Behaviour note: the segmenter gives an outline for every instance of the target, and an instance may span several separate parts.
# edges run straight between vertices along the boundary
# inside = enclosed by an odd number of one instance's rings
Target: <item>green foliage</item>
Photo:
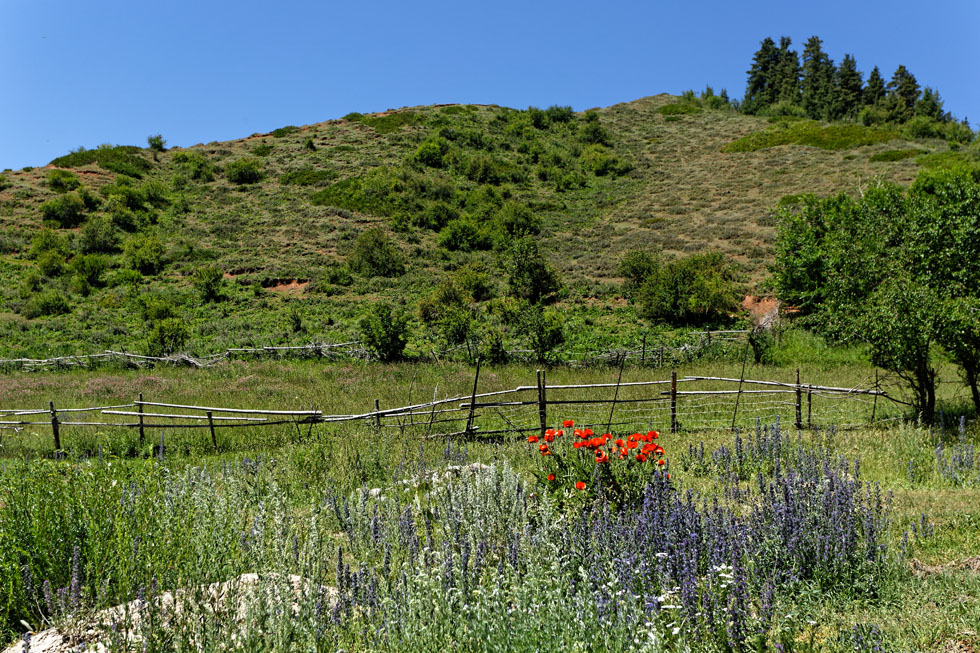
[[[915,157],[923,153],[923,151],[918,149],[904,149],[902,150],[889,150],[872,155],[869,159],[870,162],[890,162],[902,160]]]
[[[448,150],[448,142],[440,138],[429,138],[422,142],[415,151],[413,156],[413,160],[425,166],[433,168],[441,168],[445,165],[444,156]]]
[[[242,158],[225,165],[225,176],[233,183],[240,185],[258,183],[264,176],[261,162],[255,158]]]
[[[0,174],[0,191],[6,190],[12,186],[13,182],[9,178],[4,175]]]
[[[55,159],[49,164],[58,167],[66,167],[75,168],[94,163],[107,170],[132,177],[139,178],[151,169],[151,164],[140,155],[141,148],[134,146],[119,146],[103,145],[93,150],[88,150],[81,148],[67,155]]]
[[[479,263],[470,263],[455,271],[452,276],[453,282],[468,295],[473,302],[481,302],[491,299],[494,295],[494,284],[489,270],[483,265]]]
[[[283,138],[292,134],[300,131],[300,127],[289,125],[273,130],[271,133],[272,136],[276,138]]]
[[[81,181],[77,175],[67,170],[55,169],[48,172],[47,179],[48,185],[51,190],[60,193],[65,193],[69,191],[74,190],[81,185]]]
[[[76,242],[80,251],[86,254],[95,253],[110,253],[118,251],[120,243],[120,236],[111,218],[107,216],[100,215],[89,218],[81,228]]]
[[[388,234],[382,228],[372,228],[363,232],[358,236],[348,257],[348,263],[353,271],[364,276],[396,277],[404,273],[405,267],[403,256],[398,247]]]
[[[555,349],[564,343],[564,322],[558,312],[552,309],[543,309],[535,305],[527,305],[522,309],[519,320],[518,333],[527,338],[530,348],[535,354],[538,361],[544,362]]]
[[[495,218],[496,225],[501,231],[509,236],[518,237],[528,235],[534,235],[540,232],[541,222],[529,207],[518,201],[509,200],[504,202]]]
[[[182,171],[194,180],[205,182],[213,181],[215,174],[215,167],[213,163],[205,157],[197,152],[187,151],[180,151],[173,155],[173,162],[178,165]]]
[[[626,165],[622,162],[604,146],[600,145],[590,145],[582,150],[581,159],[584,167],[598,176],[604,176],[608,175],[617,176],[624,174],[630,170],[630,166]]]
[[[318,186],[323,185],[331,181],[337,177],[337,173],[332,170],[323,169],[307,166],[302,168],[285,172],[279,176],[278,181],[282,184],[288,184],[302,186]]]
[[[103,277],[109,267],[109,260],[107,256],[99,254],[85,254],[74,257],[69,267],[72,274],[72,286],[79,294],[86,296],[90,293],[91,289],[101,287],[105,285]]]
[[[188,339],[188,331],[184,320],[173,317],[168,317],[151,323],[147,339],[147,356],[162,356],[174,354],[182,350]]]
[[[536,242],[530,237],[515,238],[512,245],[506,256],[505,265],[508,277],[509,293],[513,296],[535,304],[551,297],[561,289],[562,285],[559,274],[541,255]]]
[[[598,113],[594,111],[587,111],[584,116],[586,122],[581,126],[580,135],[581,140],[587,144],[610,145],[610,138],[608,132],[601,126]]]
[[[82,199],[75,193],[67,193],[40,204],[40,211],[43,218],[46,222],[62,228],[74,228],[81,224],[84,219],[85,205]]]
[[[22,315],[29,319],[34,319],[40,317],[61,315],[71,312],[71,306],[68,300],[61,291],[53,289],[43,290],[30,297],[23,306],[21,310]]]
[[[470,218],[451,219],[440,232],[437,245],[450,251],[458,251],[467,252],[488,249],[492,247],[493,237],[486,229]]]
[[[680,100],[657,108],[657,113],[666,116],[698,114],[702,112],[702,108],[697,100]]]
[[[379,134],[389,134],[398,131],[404,127],[411,126],[422,122],[422,117],[410,111],[403,110],[382,115],[376,115],[362,116],[356,121],[371,127]]]
[[[365,316],[360,320],[359,325],[362,345],[377,359],[385,362],[399,360],[403,355],[408,336],[408,318],[403,312],[386,302],[377,302],[370,308]]]
[[[204,302],[213,302],[218,301],[223,298],[224,271],[218,265],[206,265],[195,270],[192,276],[192,283]]]
[[[166,141],[161,134],[147,136],[147,143],[150,150],[156,153],[161,153],[166,151]]]
[[[54,251],[60,254],[63,260],[69,255],[70,251],[69,239],[67,235],[46,227],[42,227],[32,240],[28,253],[29,258],[37,259],[44,253],[50,251]]]
[[[739,292],[734,270],[720,253],[696,255],[656,267],[649,273],[636,293],[639,315],[654,322],[676,325],[704,325],[727,321],[738,306]]]
[[[144,275],[156,275],[163,269],[166,250],[162,241],[154,235],[141,235],[131,236],[125,243],[123,252],[128,266]]]
[[[275,147],[270,144],[262,144],[256,146],[251,149],[251,153],[255,156],[262,157],[267,157],[274,151]]]
[[[64,272],[65,262],[65,257],[59,252],[55,250],[48,250],[37,256],[37,265],[38,269],[44,276],[52,278],[60,276]]]
[[[630,299],[635,298],[638,291],[646,280],[658,270],[659,266],[655,257],[643,250],[628,250],[617,265],[617,275],[624,277],[623,290],[624,296]]]
[[[780,121],[760,131],[749,134],[723,147],[721,151],[726,153],[743,152],[750,152],[780,145],[794,144],[811,146],[829,150],[837,150],[881,143],[900,138],[900,134],[893,130],[881,128],[873,128],[855,124],[822,125],[815,121]]]

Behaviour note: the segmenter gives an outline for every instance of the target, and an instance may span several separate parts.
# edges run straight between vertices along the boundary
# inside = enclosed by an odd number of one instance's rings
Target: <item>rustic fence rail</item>
[[[230,348],[203,356],[192,356],[186,353],[156,356],[114,350],[82,355],[68,355],[49,358],[0,358],[0,371],[43,371],[110,366],[136,367],[169,366],[204,368],[232,359],[259,358],[312,358],[330,360],[370,360],[371,354],[356,340],[345,342],[331,343],[316,341],[303,345],[248,347]],[[720,343],[739,341],[750,331],[740,330],[692,332],[685,335],[689,342],[671,345],[662,340],[652,341],[643,336],[640,342],[621,348],[605,350],[565,349],[547,355],[548,363],[569,366],[589,366],[616,365],[625,362],[638,366],[661,368],[680,365],[697,357],[709,348]],[[471,343],[447,348],[432,347],[428,349],[410,352],[415,358],[438,361],[463,359],[475,361],[477,348]],[[506,349],[506,357],[513,362],[526,363],[538,363],[539,355],[533,349]]]
[[[26,430],[35,433],[50,430],[56,452],[62,450],[66,427],[102,428],[107,434],[117,429],[138,429],[141,445],[148,429],[160,429],[160,438],[169,429],[208,429],[215,449],[220,448],[215,429],[268,427],[278,425],[339,427],[346,423],[359,423],[371,429],[397,429],[423,438],[448,436],[478,438],[538,432],[560,424],[563,419],[574,419],[577,425],[600,432],[656,429],[669,432],[750,427],[758,420],[779,421],[801,428],[863,425],[901,416],[901,409],[887,413],[878,399],[891,399],[876,381],[873,387],[836,387],[806,383],[797,378],[796,382],[720,377],[686,376],[626,382],[614,382],[586,384],[547,384],[547,370],[538,370],[534,384],[479,393],[480,365],[476,366],[471,392],[383,409],[377,399],[372,410],[350,414],[331,414],[320,409],[293,410],[207,406],[143,400],[142,394],[131,403],[106,406],[58,408],[51,401],[47,407],[0,409],[0,429],[16,434]]]

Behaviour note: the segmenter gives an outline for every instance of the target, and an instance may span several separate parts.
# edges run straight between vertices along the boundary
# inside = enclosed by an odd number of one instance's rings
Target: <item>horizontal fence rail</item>
[[[58,408],[50,401],[47,408],[0,409],[0,431],[50,430],[56,451],[62,451],[63,427],[97,427],[109,433],[116,429],[138,429],[141,446],[149,429],[165,431],[171,429],[208,429],[214,448],[218,449],[216,429],[265,427],[279,425],[337,427],[357,422],[373,430],[396,429],[424,438],[449,436],[480,438],[541,432],[550,427],[559,428],[564,419],[573,419],[577,426],[598,432],[654,429],[667,432],[754,427],[758,420],[795,425],[799,429],[826,426],[860,426],[900,416],[891,402],[903,403],[888,396],[876,379],[874,387],[840,387],[766,380],[695,376],[639,381],[609,383],[548,385],[545,371],[539,369],[537,384],[479,393],[480,366],[478,362],[471,392],[403,406],[381,408],[377,399],[373,409],[354,414],[330,414],[320,409],[294,410],[206,406],[144,400],[142,394],[130,404],[105,406]]]

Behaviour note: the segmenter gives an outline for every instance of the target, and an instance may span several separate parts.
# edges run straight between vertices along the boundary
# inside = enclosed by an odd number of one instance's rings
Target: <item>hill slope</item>
[[[452,271],[469,266],[497,296],[504,290],[501,264],[509,241],[523,233],[534,233],[543,255],[560,271],[568,289],[561,302],[612,340],[636,319],[622,303],[614,268],[625,249],[644,248],[669,256],[718,250],[739,263],[748,282],[763,279],[774,232],[772,209],[786,194],[853,192],[878,181],[909,183],[926,156],[966,156],[938,140],[905,141],[899,133],[857,127],[844,137],[812,121],[771,122],[691,99],[660,95],[579,114],[561,108],[521,111],[493,106],[416,107],[279,130],[233,141],[160,151],[134,148],[108,148],[66,155],[47,168],[5,172],[0,183],[0,356],[83,353],[111,346],[141,351],[161,344],[160,323],[183,324],[177,347],[200,353],[223,347],[309,341],[309,337],[346,338],[354,332],[366,298],[390,297],[415,314],[415,304]],[[405,261],[404,273],[387,279],[346,263],[360,234],[374,225],[385,228]],[[794,139],[805,130],[825,147],[785,144],[744,152],[722,151],[743,137]],[[212,282],[221,301],[204,301],[199,271],[205,267],[220,269],[226,280]],[[487,312],[499,314],[510,309],[501,299]],[[435,339],[435,334],[417,330],[416,339]],[[39,238],[44,222],[55,228]]]

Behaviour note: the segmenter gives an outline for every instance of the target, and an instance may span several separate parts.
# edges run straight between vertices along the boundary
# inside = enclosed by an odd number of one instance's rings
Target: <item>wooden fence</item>
[[[546,370],[537,371],[534,385],[479,393],[480,367],[478,363],[470,392],[410,405],[382,408],[376,399],[373,409],[355,414],[330,414],[318,409],[298,410],[204,406],[144,400],[142,394],[129,404],[108,406],[59,408],[51,401],[47,407],[28,409],[0,409],[0,429],[13,432],[49,430],[55,452],[63,449],[66,427],[98,428],[108,433],[121,429],[137,430],[141,446],[149,430],[160,430],[161,444],[165,432],[172,429],[207,429],[214,449],[219,449],[218,430],[286,425],[294,427],[321,425],[333,427],[354,423],[376,430],[395,429],[422,437],[497,438],[542,431],[568,418],[599,433],[655,429],[675,433],[692,430],[750,428],[759,421],[792,424],[799,429],[834,425],[842,427],[864,425],[901,415],[900,409],[886,411],[883,400],[891,399],[879,386],[846,388],[811,384],[801,381],[798,369],[795,382],[722,377],[679,376],[673,371],[668,378],[629,382],[616,381],[607,383],[548,385]]]

